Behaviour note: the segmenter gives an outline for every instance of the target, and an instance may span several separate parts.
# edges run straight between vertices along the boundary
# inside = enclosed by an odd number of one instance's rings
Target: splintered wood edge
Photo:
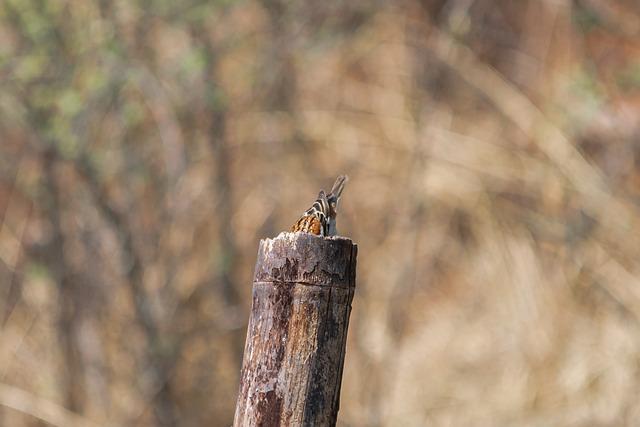
[[[293,243],[301,238],[308,238],[317,239],[325,241],[341,241],[348,242],[353,245],[355,245],[351,239],[347,237],[341,236],[323,236],[315,235],[310,233],[298,232],[293,232],[283,231],[275,237],[261,239],[261,241],[269,242],[273,242],[277,240],[287,240]]]
[[[346,288],[355,286],[355,268],[357,253],[357,246],[351,239],[341,236],[332,236],[326,237],[300,232],[283,232],[274,238],[261,239],[259,247],[254,282],[292,282],[322,286]]]

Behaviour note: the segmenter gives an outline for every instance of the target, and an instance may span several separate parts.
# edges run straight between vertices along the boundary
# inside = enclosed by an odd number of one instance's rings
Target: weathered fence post
[[[326,238],[304,233],[281,233],[277,238],[261,240],[254,274],[252,307],[248,326],[234,426],[335,426],[338,409],[348,323],[355,286],[355,278],[357,247],[350,239],[339,237]]]

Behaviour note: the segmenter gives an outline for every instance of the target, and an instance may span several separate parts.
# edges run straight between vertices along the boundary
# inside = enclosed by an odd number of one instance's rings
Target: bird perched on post
[[[305,211],[300,219],[291,228],[291,232],[304,232],[322,236],[332,236],[337,235],[336,224],[337,206],[343,190],[348,178],[346,175],[340,175],[336,180],[328,196],[322,189],[319,193],[318,197],[309,209]]]

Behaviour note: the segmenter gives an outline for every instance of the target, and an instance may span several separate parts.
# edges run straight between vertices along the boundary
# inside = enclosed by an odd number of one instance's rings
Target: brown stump
[[[304,233],[281,233],[277,238],[261,240],[254,276],[252,308],[247,332],[240,386],[233,426],[335,426],[338,409],[348,323],[354,291],[357,247],[350,239],[339,237],[324,238]]]

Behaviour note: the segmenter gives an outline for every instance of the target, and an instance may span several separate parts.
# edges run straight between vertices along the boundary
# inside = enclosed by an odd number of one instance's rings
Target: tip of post
[[[315,240],[319,242],[324,242],[328,243],[333,242],[337,244],[346,244],[356,246],[356,244],[349,238],[342,236],[329,236],[325,237],[303,232],[293,232],[283,231],[275,237],[261,239],[267,250],[272,250],[276,242],[286,242],[286,244],[294,248],[297,247],[298,242],[309,242]]]
[[[317,284],[327,284],[331,283],[340,286],[354,272],[357,253],[357,245],[347,238],[339,236],[324,237],[306,233],[294,232],[283,232],[273,238],[262,239],[259,246],[254,281],[292,281]]]
[[[351,239],[347,237],[336,235],[338,236],[322,236],[316,235],[309,233],[299,232],[295,232],[283,231],[277,236],[270,239],[284,239],[292,241],[301,238],[306,238],[326,240],[347,241],[351,241]]]

